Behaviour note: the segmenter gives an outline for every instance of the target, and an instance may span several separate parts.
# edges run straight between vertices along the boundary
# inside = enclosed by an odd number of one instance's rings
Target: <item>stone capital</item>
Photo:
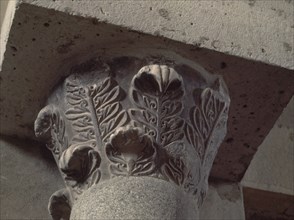
[[[178,219],[197,218],[197,209],[202,203],[207,190],[209,173],[218,149],[225,135],[230,99],[224,82],[221,77],[198,70],[188,65],[161,58],[116,57],[108,60],[93,60],[73,67],[67,78],[54,90],[48,99],[47,106],[41,110],[35,122],[35,135],[46,142],[47,146],[52,152],[66,184],[65,188],[54,193],[50,199],[49,210],[53,219],[104,218],[142,218],[161,218]],[[151,210],[156,207],[161,193],[160,205],[170,210],[177,207],[175,201],[180,201],[178,207],[186,207],[186,214],[177,212],[165,216],[163,211],[155,211],[145,215],[138,210],[143,199]],[[120,213],[117,208],[128,209],[131,205],[123,202],[119,203],[117,198],[135,205],[136,212],[125,210]],[[116,210],[111,211],[111,203]]]

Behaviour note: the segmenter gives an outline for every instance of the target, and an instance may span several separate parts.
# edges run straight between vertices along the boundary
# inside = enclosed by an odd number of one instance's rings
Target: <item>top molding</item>
[[[126,27],[132,30],[157,36],[162,36],[170,39],[204,48],[248,59],[279,66],[290,69],[294,69],[294,47],[293,43],[294,27],[294,23],[293,19],[294,13],[294,2],[286,0],[282,1],[237,1],[232,0],[224,2],[220,1],[136,1],[131,2],[127,1],[75,1],[61,0],[57,1],[29,0],[24,0],[23,2],[38,6],[88,18],[94,18],[98,21],[116,25]]]

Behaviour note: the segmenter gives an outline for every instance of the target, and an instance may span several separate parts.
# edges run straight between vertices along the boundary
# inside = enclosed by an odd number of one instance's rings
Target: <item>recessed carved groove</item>
[[[108,180],[117,176],[148,176],[165,180],[182,187],[185,192],[194,196],[200,206],[207,190],[209,173],[218,148],[225,135],[229,103],[230,101],[224,83],[221,78],[216,78],[213,85],[204,87],[196,81],[194,91],[185,92],[186,84],[191,88],[190,76],[183,72],[178,73],[173,67],[163,64],[153,64],[142,67],[127,83],[124,78],[116,79],[109,75],[110,66],[101,62],[102,71],[81,74],[75,73],[68,77],[61,89],[64,99],[58,99],[61,103],[51,103],[40,112],[35,124],[36,137],[43,137],[52,151],[63,176],[67,187],[66,196],[60,192],[51,199],[50,212],[54,219],[66,218],[60,212],[63,208],[67,214],[73,202],[86,190],[92,186]],[[126,75],[133,74],[126,71]],[[63,116],[58,112],[64,112]],[[176,65],[174,61],[172,65]]]

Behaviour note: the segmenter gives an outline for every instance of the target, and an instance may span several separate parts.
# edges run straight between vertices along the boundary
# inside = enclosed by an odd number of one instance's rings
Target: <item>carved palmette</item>
[[[65,102],[64,112],[59,109],[56,103],[50,104],[41,110],[35,123],[35,132],[37,136],[46,140],[48,148],[52,151],[66,184],[66,189],[57,192],[50,199],[49,210],[54,219],[69,218],[70,208],[79,195],[92,186],[102,181],[119,176],[149,176],[166,180],[178,185],[195,197],[200,206],[207,190],[209,173],[218,148],[225,135],[229,103],[230,102],[224,83],[220,78],[216,80],[213,86],[205,89],[195,88],[195,90],[186,94],[183,78],[172,68],[166,65],[153,64],[143,67],[135,74],[131,80],[128,93],[121,88],[115,78],[108,76],[95,81],[81,80],[83,75],[73,74],[64,82]],[[192,96],[193,105],[189,104],[189,110],[184,101],[185,96]],[[64,214],[60,213],[64,208]]]
[[[138,126],[142,127],[145,131],[152,139],[164,156],[158,161],[158,165],[160,172],[165,178],[178,184],[182,184],[184,180],[185,171],[181,156],[182,155],[173,155],[172,153],[174,149],[179,149],[183,146],[184,128],[184,121],[180,116],[183,107],[181,98],[183,97],[184,93],[183,79],[177,74],[175,70],[164,65],[151,65],[142,68],[134,77],[130,89],[130,97],[135,105],[136,107],[129,110],[130,114],[132,118]]]

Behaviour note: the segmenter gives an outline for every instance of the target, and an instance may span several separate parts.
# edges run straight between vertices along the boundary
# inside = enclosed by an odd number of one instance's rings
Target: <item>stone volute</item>
[[[209,173],[219,146],[225,135],[230,99],[224,82],[219,76],[202,72],[186,64],[171,60],[155,58],[118,57],[106,60],[92,60],[73,67],[67,78],[52,93],[47,102],[47,106],[41,110],[35,122],[35,133],[38,138],[43,139],[52,152],[64,180],[66,186],[52,195],[49,202],[49,211],[53,219],[198,219],[198,209],[202,203],[207,190]]]

